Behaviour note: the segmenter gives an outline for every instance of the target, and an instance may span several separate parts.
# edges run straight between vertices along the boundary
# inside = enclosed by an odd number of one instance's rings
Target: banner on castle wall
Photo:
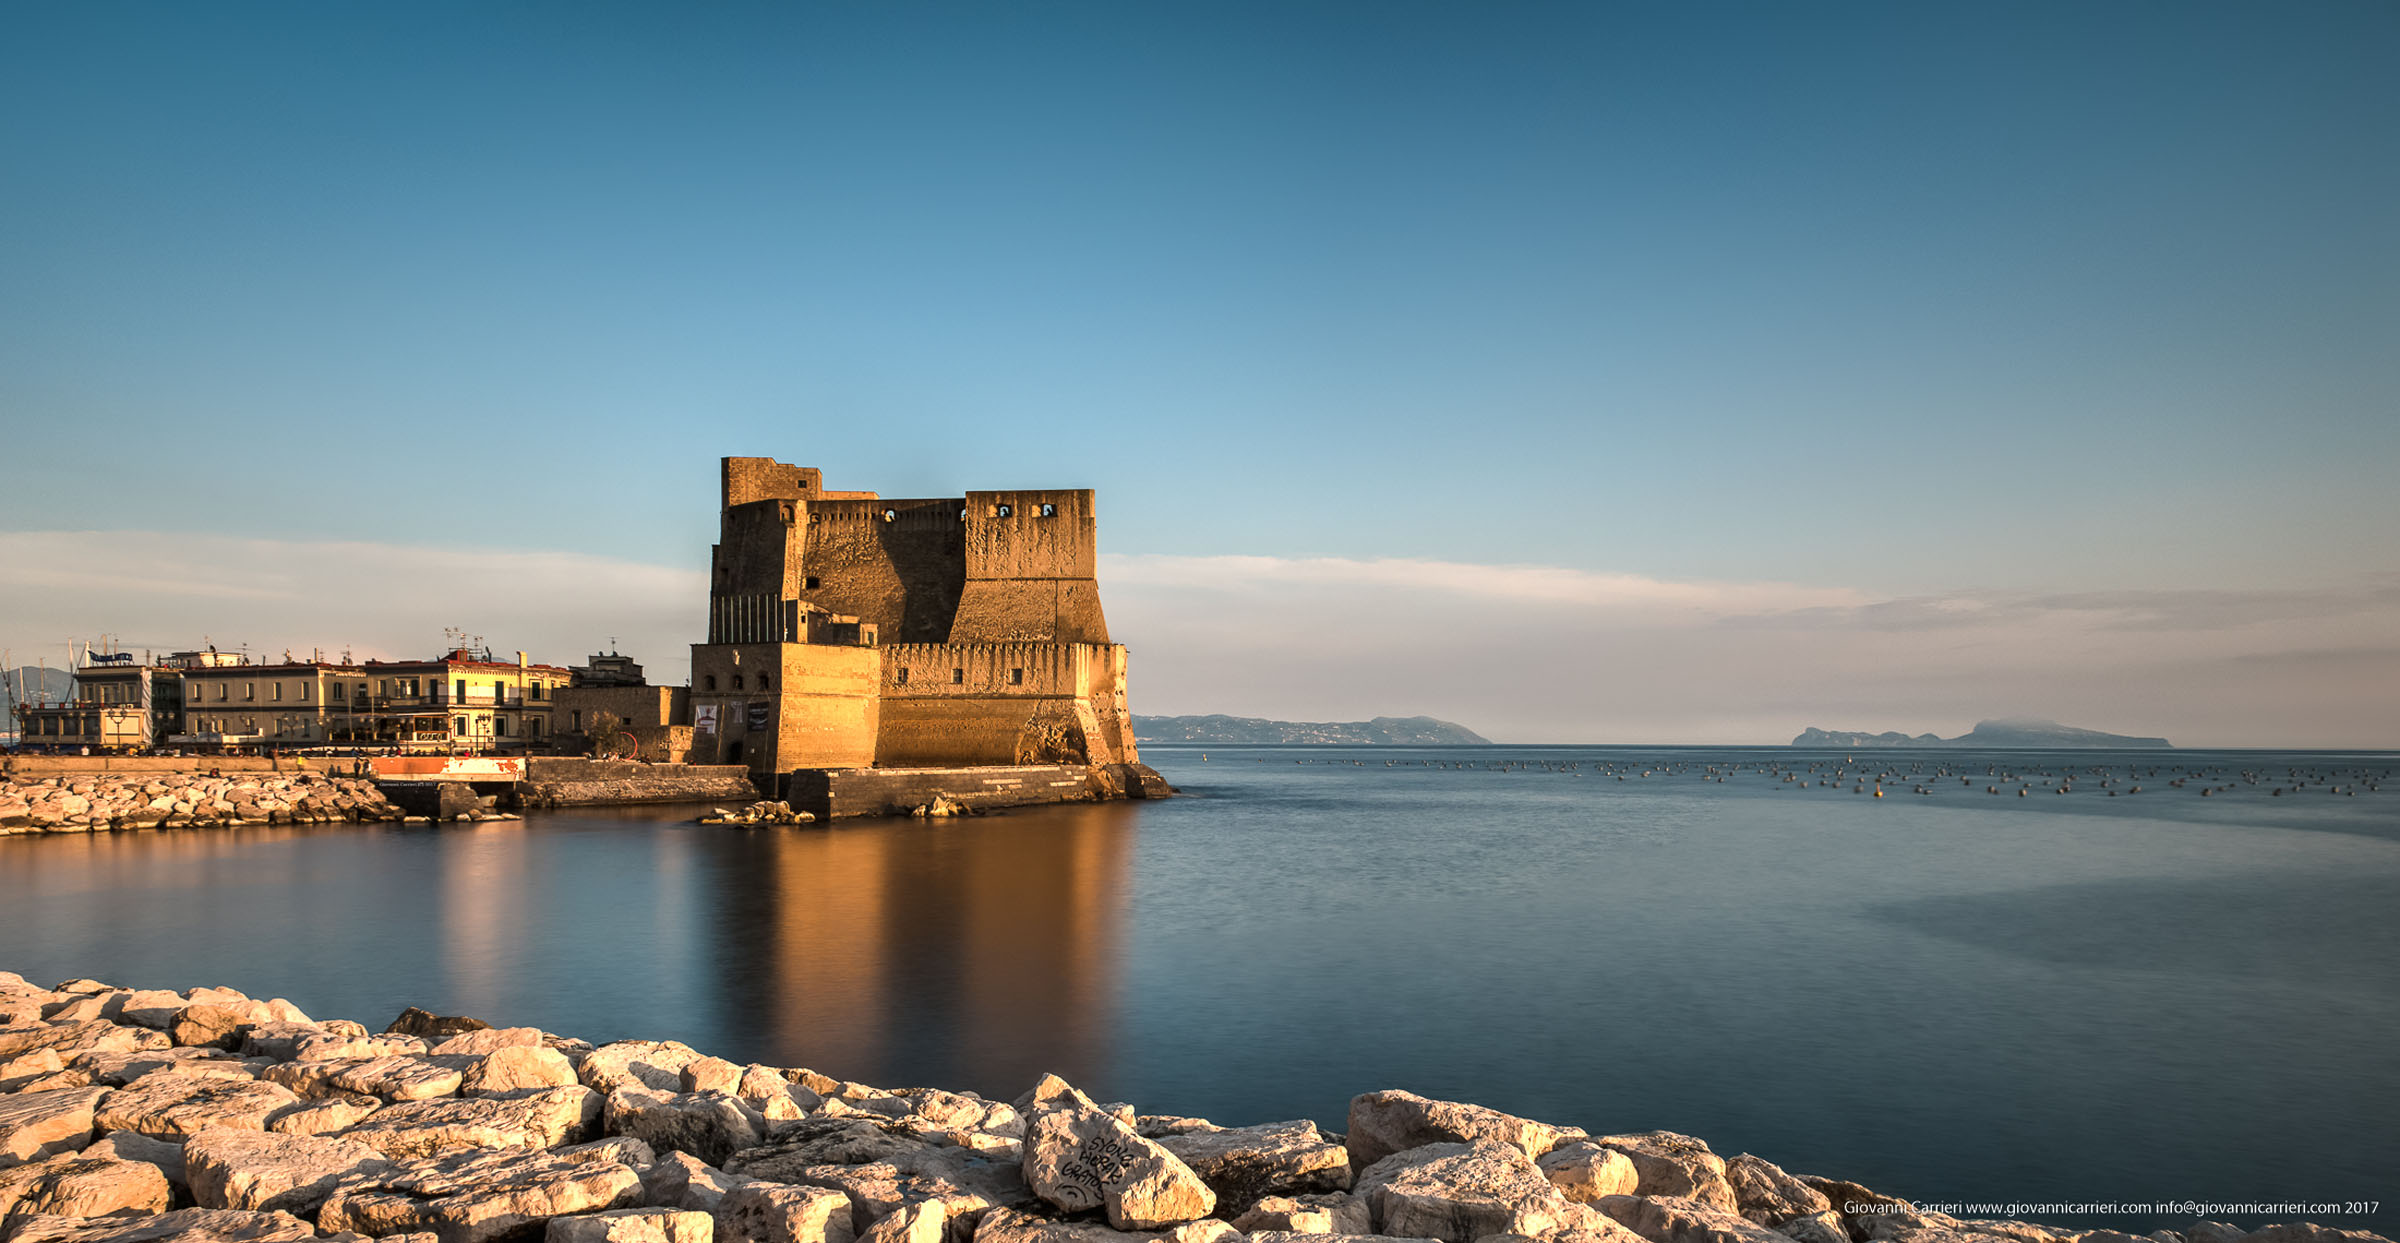
[[[747,730],[754,732],[765,731],[772,727],[772,701],[753,701],[747,705]]]
[[[718,729],[718,704],[702,704],[694,707],[694,727],[696,732],[715,734]]]

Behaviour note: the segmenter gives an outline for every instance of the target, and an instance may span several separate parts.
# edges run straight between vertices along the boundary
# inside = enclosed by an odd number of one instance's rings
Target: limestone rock
[[[496,1028],[485,1027],[458,1033],[441,1040],[430,1048],[433,1055],[488,1055],[504,1049],[545,1047],[545,1034],[539,1029],[530,1027]]]
[[[1012,1108],[1029,1119],[1035,1114],[1058,1108],[1099,1110],[1100,1105],[1056,1074],[1045,1074],[1033,1088],[1015,1100]]]
[[[686,1153],[670,1153],[660,1158],[642,1173],[644,1203],[654,1207],[685,1209],[713,1213],[732,1186],[753,1180],[728,1174]]]
[[[594,1049],[577,1069],[584,1085],[606,1095],[626,1087],[641,1087],[664,1093],[679,1093],[682,1089],[682,1069],[703,1055],[681,1043],[629,1040],[613,1042]]]
[[[1708,1208],[1728,1213],[1738,1213],[1738,1201],[1726,1177],[1726,1162],[1696,1137],[1663,1131],[1594,1136],[1589,1142],[1625,1153],[1633,1162],[1639,1179],[1634,1195],[1689,1198]]]
[[[193,1198],[200,1207],[255,1210],[278,1210],[311,1215],[344,1176],[379,1172],[391,1165],[376,1149],[352,1140],[219,1129],[201,1133],[185,1143],[187,1176]]]
[[[123,1085],[157,1074],[172,1074],[228,1080],[256,1080],[270,1062],[239,1059],[213,1047],[180,1047],[127,1053],[94,1053],[77,1056],[76,1064],[91,1073],[95,1081]]]
[[[679,1073],[680,1089],[685,1092],[711,1091],[737,1095],[745,1074],[742,1067],[724,1059],[704,1055],[685,1065]]]
[[[465,1073],[461,1091],[467,1095],[490,1095],[536,1088],[576,1086],[579,1082],[574,1065],[562,1054],[543,1045],[502,1047],[478,1059]]]
[[[188,1194],[184,1144],[160,1140],[127,1131],[116,1131],[107,1134],[83,1150],[81,1155],[88,1157],[105,1157],[123,1161],[145,1162],[158,1167],[170,1186],[180,1194]]]
[[[0,1098],[0,1169],[84,1149],[95,1136],[97,1103],[110,1094],[107,1088],[88,1086],[18,1093]]]
[[[370,1145],[390,1158],[424,1158],[477,1149],[546,1148],[585,1139],[598,1124],[602,1108],[597,1094],[586,1088],[578,1086],[537,1090],[504,1097],[442,1098],[397,1104],[378,1110],[340,1135]]]
[[[655,1150],[687,1152],[711,1164],[722,1164],[735,1153],[758,1146],[764,1137],[765,1121],[758,1111],[740,1098],[721,1092],[663,1092],[628,1086],[608,1094],[605,1109],[605,1126],[610,1133],[641,1138]]]
[[[405,1009],[385,1030],[386,1034],[443,1040],[463,1033],[488,1029],[491,1024],[466,1016],[441,1016],[411,1005]]]
[[[2316,1223],[2299,1222],[2271,1224],[2242,1236],[2245,1243],[2389,1243],[2371,1232],[2347,1230]]]
[[[1632,1159],[1619,1150],[1583,1141],[1563,1145],[1536,1159],[1536,1164],[1555,1187],[1572,1202],[1594,1205],[1607,1196],[1634,1193],[1639,1185],[1638,1173]]]
[[[771,1123],[805,1116],[823,1103],[822,1095],[801,1084],[790,1081],[772,1067],[754,1064],[745,1068],[736,1089],[737,1093],[757,1107]]]
[[[264,1131],[267,1117],[300,1102],[298,1097],[278,1084],[256,1081],[222,1081],[175,1075],[151,1075],[102,1097],[95,1114],[96,1123],[104,1130],[129,1130],[155,1138],[181,1140],[215,1127]]]
[[[1663,1196],[1625,1195],[1606,1197],[1597,1208],[1651,1243],[1789,1243],[1790,1237],[1756,1224],[1732,1212],[1716,1209],[1689,1199]]]
[[[855,1236],[849,1199],[840,1193],[818,1188],[753,1181],[737,1185],[726,1192],[714,1213],[718,1243],[851,1243]]]
[[[0,1171],[0,1218],[16,1215],[48,1215],[75,1218],[153,1214],[166,1210],[173,1194],[163,1173],[155,1164],[73,1154]]]
[[[858,1234],[858,1243],[943,1243],[947,1218],[946,1207],[940,1201],[921,1201],[901,1208],[886,1215]]]
[[[426,1042],[412,1037],[398,1036],[377,1037],[342,1030],[333,1024],[327,1024],[324,1033],[313,1035],[295,1035],[292,1040],[293,1052],[291,1060],[301,1062],[327,1062],[345,1060],[360,1060],[387,1056],[421,1054],[427,1052]]]
[[[424,1100],[456,1095],[463,1085],[464,1074],[460,1068],[422,1056],[395,1055],[375,1058],[351,1065],[331,1076],[328,1082],[337,1089],[373,1096],[396,1102]]]
[[[1371,1212],[1365,1202],[1348,1193],[1329,1193],[1300,1197],[1271,1196],[1260,1200],[1232,1223],[1239,1230],[1253,1234],[1264,1231],[1306,1234],[1370,1235],[1374,1232]]]
[[[291,1023],[278,1021],[251,1025],[244,1031],[239,1050],[245,1056],[266,1057],[281,1061],[289,1061],[298,1058],[301,1042],[333,1035],[325,1027],[311,1023]]]
[[[906,1137],[892,1135],[873,1122],[853,1118],[814,1117],[780,1127],[766,1144],[734,1154],[722,1164],[728,1173],[775,1181],[789,1181],[787,1173],[818,1165],[910,1160],[926,1152],[932,1146]]]
[[[1405,1239],[1392,1236],[1369,1234],[1344,1234],[1322,1235],[1272,1231],[1260,1231],[1247,1236],[1251,1243],[1436,1243],[1432,1240]]]
[[[544,1238],[546,1243],[710,1243],[714,1236],[714,1222],[710,1213],[666,1208],[623,1208],[582,1215],[551,1218]]]
[[[1028,1187],[1043,1200],[1069,1212],[1104,1207],[1111,1226],[1121,1230],[1157,1230],[1206,1216],[1215,1208],[1216,1194],[1186,1164],[1156,1142],[1140,1137],[1126,1120],[1097,1109],[1058,1107],[1033,1113],[1023,1145],[1023,1174]]]
[[[536,1151],[474,1152],[405,1162],[348,1180],[325,1201],[318,1218],[322,1228],[384,1236],[410,1230],[432,1230],[446,1243],[477,1243],[532,1234],[553,1217],[638,1205],[641,1181],[633,1167],[592,1154]]]
[[[267,1066],[259,1073],[260,1080],[282,1086],[302,1098],[315,1099],[348,1094],[359,1095],[335,1085],[335,1078],[374,1059],[372,1058],[304,1059]]]
[[[1506,1233],[1540,1235],[1567,1222],[1569,1204],[1522,1150],[1511,1143],[1486,1140],[1472,1143],[1436,1143],[1409,1149],[1385,1157],[1359,1174],[1355,1194],[1367,1203],[1378,1231],[1388,1235],[1445,1239],[1452,1243],[1469,1243],[1485,1235]]]
[[[1216,1193],[1218,1206],[1236,1213],[1266,1196],[1316,1193],[1347,1190],[1353,1176],[1346,1146],[1327,1140],[1312,1121],[1301,1120],[1237,1128],[1188,1129],[1159,1137],[1153,1142],[1185,1163]]]
[[[964,1237],[986,1212],[996,1207],[1033,1208],[1037,1203],[1017,1166],[985,1160],[955,1148],[931,1149],[896,1162],[878,1162],[860,1165],[816,1165],[788,1171],[776,1180],[840,1191],[851,1200],[854,1227],[864,1230],[889,1214],[915,1203],[937,1203],[944,1211],[946,1229],[954,1236]]]
[[[143,1028],[122,1026],[101,1020],[52,1024],[36,1022],[0,1028],[0,1060],[10,1060],[40,1049],[53,1049],[63,1058],[91,1052],[131,1052],[168,1047],[172,1042],[163,1034]]]
[[[115,1018],[119,1021],[163,1031],[171,1027],[177,1014],[189,1003],[181,994],[166,990],[130,990],[125,993]]]
[[[1796,1216],[1779,1223],[1774,1229],[1800,1243],[1852,1243],[1841,1214],[1828,1210]]]
[[[1762,1226],[1776,1227],[1792,1218],[1827,1211],[1832,1206],[1823,1194],[1771,1163],[1750,1154],[1741,1154],[1724,1161],[1724,1178],[1734,1196],[1739,1214]]]
[[[326,1135],[350,1128],[384,1107],[379,1098],[353,1093],[340,1093],[288,1108],[270,1116],[266,1129],[273,1133],[295,1135]]]
[[[998,1208],[990,1211],[977,1223],[972,1238],[974,1243],[1154,1243],[1162,1237],[1156,1233],[1124,1232],[1094,1223],[1054,1221],[1014,1209]],[[1294,1240],[1293,1243],[1324,1243],[1320,1240]]]
[[[289,1214],[189,1208],[141,1218],[88,1220],[48,1216],[20,1220],[10,1238],[12,1243],[300,1243],[317,1240],[317,1231],[306,1221]],[[386,1239],[382,1243],[403,1243],[397,1239]]]
[[[232,1004],[201,1003],[188,1005],[178,1012],[167,1029],[175,1044],[182,1047],[211,1047],[230,1050],[240,1047],[245,1033],[254,1023],[274,1021],[263,1006],[256,1003],[243,1002]]]
[[[1435,1143],[1499,1142],[1516,1147],[1530,1159],[1548,1152],[1562,1136],[1557,1128],[1476,1105],[1433,1100],[1405,1091],[1387,1090],[1362,1094],[1352,1100],[1348,1115],[1346,1141],[1354,1170],[1359,1171],[1393,1153]]]

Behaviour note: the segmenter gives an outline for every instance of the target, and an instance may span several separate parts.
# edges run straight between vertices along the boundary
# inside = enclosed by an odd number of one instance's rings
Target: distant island
[[[1816,748],[1864,748],[1875,747],[2159,749],[2172,747],[2166,738],[2127,736],[2064,725],[2036,718],[1980,721],[1968,734],[1946,740],[1930,733],[1911,736],[1894,731],[1872,734],[1859,731],[1830,731],[1809,727],[1789,745]]]
[[[1133,716],[1133,726],[1138,743],[1417,745],[1491,745],[1488,740],[1462,726],[1426,716],[1378,717],[1362,722],[1293,722],[1219,715],[1178,716]]]

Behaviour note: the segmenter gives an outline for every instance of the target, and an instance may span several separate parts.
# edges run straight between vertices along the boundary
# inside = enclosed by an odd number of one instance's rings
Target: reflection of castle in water
[[[1135,808],[1120,803],[1045,808],[953,826],[896,825],[743,835],[746,876],[732,879],[716,930],[721,943],[720,1021],[729,1037],[764,1060],[886,1086],[935,1083],[1013,1097],[1047,1070],[1100,1084],[1108,1078],[1120,932],[1131,869]]]

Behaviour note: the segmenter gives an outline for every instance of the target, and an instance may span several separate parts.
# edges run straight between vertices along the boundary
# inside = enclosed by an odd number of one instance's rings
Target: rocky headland
[[[216,776],[191,772],[141,772],[121,774],[103,773],[0,781],[0,835],[51,832],[91,832],[140,829],[199,829],[255,825],[401,820],[404,816],[369,779],[300,772],[238,772]]]
[[[1269,745],[1491,745],[1488,740],[1461,725],[1426,716],[1377,718],[1355,722],[1298,722],[1219,715],[1153,717],[1134,715],[1133,728],[1140,742],[1228,745],[1260,744]]]
[[[1809,726],[1788,745],[1796,747],[1827,748],[1906,747],[1941,748],[2132,749],[2170,749],[2172,744],[2163,737],[2129,736],[2064,725],[2053,721],[2029,719],[1983,720],[1967,733],[1948,740],[1930,733],[1912,736],[1897,732],[1829,731]]]
[[[1791,1174],[1754,1155],[1720,1156],[1694,1137],[1659,1131],[1599,1134],[1389,1089],[1355,1097],[1342,1135],[1300,1120],[1231,1127],[1095,1101],[1053,1075],[1010,1103],[933,1088],[879,1088],[806,1069],[729,1062],[670,1041],[589,1042],[411,1009],[379,1032],[225,989],[140,990],[75,979],[46,990],[0,972],[0,1241],[7,1243],[174,1243],[384,1239],[410,1243],[770,1243],[1716,1243],[2389,1243],[2372,1234],[2301,1223],[2246,1230],[2213,1221],[2145,1236],[1949,1217],[1841,1180]]]

